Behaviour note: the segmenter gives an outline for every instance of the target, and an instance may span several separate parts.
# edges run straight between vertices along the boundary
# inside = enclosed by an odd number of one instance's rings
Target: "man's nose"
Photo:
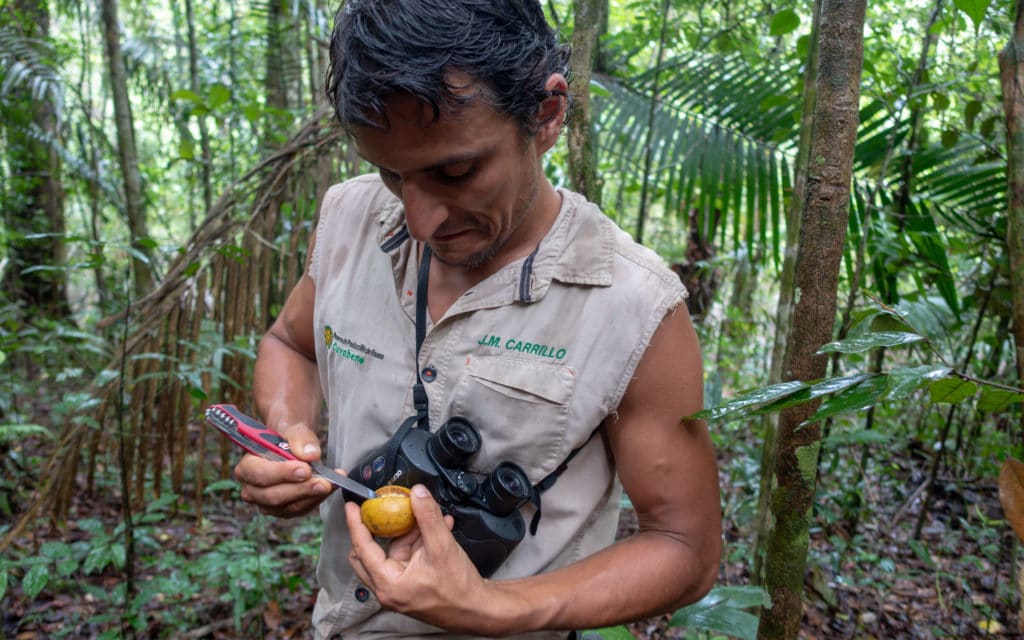
[[[402,183],[402,199],[406,214],[406,221],[410,234],[419,241],[425,241],[431,237],[436,230],[448,217],[448,208],[442,199],[414,181],[407,180]]]

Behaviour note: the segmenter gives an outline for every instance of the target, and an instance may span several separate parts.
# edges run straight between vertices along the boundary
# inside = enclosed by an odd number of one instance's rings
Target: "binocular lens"
[[[448,467],[460,466],[469,457],[476,453],[481,445],[481,439],[478,431],[472,423],[462,418],[453,417],[440,427],[428,442],[427,447],[437,464]]]
[[[484,481],[481,488],[481,496],[487,503],[489,510],[500,516],[507,515],[522,505],[530,496],[531,485],[528,477],[522,469],[514,463],[505,461],[499,464],[494,470]]]

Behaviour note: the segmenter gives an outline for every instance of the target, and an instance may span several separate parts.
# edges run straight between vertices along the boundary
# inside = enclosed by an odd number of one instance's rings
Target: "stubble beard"
[[[527,218],[537,199],[539,181],[535,174],[530,183],[526,197],[524,198],[512,217],[512,224],[509,232],[484,249],[461,260],[457,261],[447,259],[435,251],[433,255],[440,263],[449,266],[472,270],[482,267],[492,260],[504,247]]]

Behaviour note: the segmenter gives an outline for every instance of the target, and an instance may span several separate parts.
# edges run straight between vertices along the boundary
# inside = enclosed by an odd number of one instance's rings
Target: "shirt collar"
[[[535,251],[526,258],[510,264],[476,287],[481,293],[494,285],[519,302],[530,303],[542,299],[554,281],[572,285],[595,286],[610,286],[613,281],[614,256],[613,223],[592,203],[579,194],[560,188],[561,204],[559,213],[550,229]],[[398,198],[393,198],[375,214],[378,227],[377,242],[383,252],[390,253],[396,268],[396,279],[406,270],[399,267],[401,249],[412,243],[405,223],[404,208]],[[517,277],[508,277],[513,270]]]

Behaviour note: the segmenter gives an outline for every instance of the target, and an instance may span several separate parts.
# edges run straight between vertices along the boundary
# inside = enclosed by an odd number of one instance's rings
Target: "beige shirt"
[[[505,459],[519,464],[536,484],[560,465],[575,448],[583,447],[554,486],[542,495],[542,516],[536,536],[528,534],[491,578],[496,580],[538,574],[573,562],[611,544],[615,535],[621,490],[602,437],[587,438],[617,408],[652,335],[665,315],[685,298],[685,288],[657,255],[639,245],[581,196],[561,189],[562,204],[557,219],[532,256],[511,263],[463,294],[428,331],[416,365],[414,325],[417,266],[415,245],[405,229],[403,206],[375,176],[363,176],[333,187],[324,198],[310,273],[317,287],[314,316],[319,374],[329,409],[329,436],[325,457],[330,465],[348,469],[385,444],[407,416],[413,415],[412,394],[416,366],[433,372],[425,378],[432,430],[454,415],[470,419],[481,432],[483,446],[470,462],[470,471],[485,473]],[[321,588],[314,613],[316,638],[375,639],[406,637],[465,638],[383,609],[352,572],[346,557],[350,545],[339,491],[320,508],[325,528],[317,575]],[[565,638],[565,632],[541,632],[517,636],[530,639]],[[528,524],[535,511],[529,503],[521,509]]]

